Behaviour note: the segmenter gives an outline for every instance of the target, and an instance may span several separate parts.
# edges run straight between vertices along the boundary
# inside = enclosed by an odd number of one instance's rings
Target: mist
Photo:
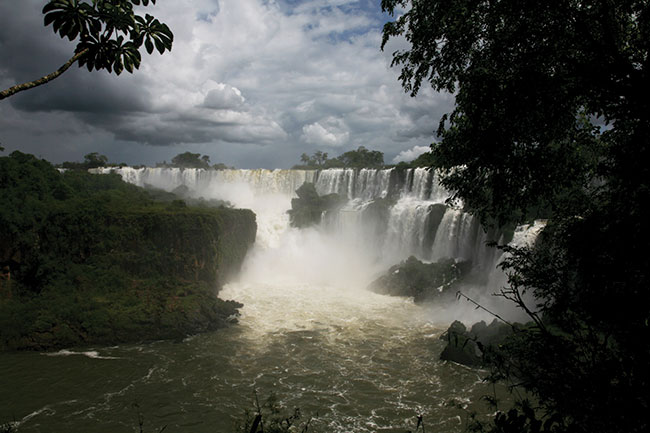
[[[506,275],[496,266],[503,258],[502,252],[486,245],[488,239],[476,219],[456,208],[447,208],[436,229],[431,227],[432,205],[442,206],[449,194],[440,187],[434,172],[423,169],[410,169],[402,179],[392,170],[355,170],[332,169],[319,172],[307,170],[219,170],[144,168],[126,168],[115,169],[126,181],[142,186],[151,186],[171,191],[182,185],[190,197],[227,201],[236,207],[252,209],[256,213],[258,228],[255,246],[249,253],[239,276],[222,290],[220,297],[244,302],[243,315],[255,311],[261,316],[286,324],[295,319],[295,328],[313,322],[330,322],[339,314],[341,319],[366,314],[370,318],[379,305],[388,312],[398,304],[413,305],[412,299],[378,295],[368,290],[368,285],[390,267],[413,255],[426,263],[449,257],[472,262],[474,277],[471,284],[462,284],[458,290],[484,308],[480,308],[463,297],[439,305],[425,304],[411,307],[419,319],[444,327],[456,319],[468,325],[480,320],[492,321],[496,314],[508,321],[526,321],[525,313],[509,301],[496,295],[507,283]],[[326,214],[320,224],[302,229],[291,227],[288,214],[295,191],[305,182],[313,182],[319,194],[339,193],[349,200],[341,209]],[[517,229],[512,243],[522,245],[534,240],[542,224]],[[392,198],[382,219],[367,211],[373,201]]]

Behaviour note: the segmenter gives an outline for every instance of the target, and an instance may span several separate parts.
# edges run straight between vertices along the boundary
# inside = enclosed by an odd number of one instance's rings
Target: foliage
[[[401,6],[406,11],[384,26],[384,48],[389,39],[403,34],[412,46],[394,53],[392,65],[401,66],[402,87],[414,96],[427,81],[434,89],[456,92],[455,110],[441,121],[439,131],[442,141],[432,146],[434,163],[443,172],[443,184],[487,223],[517,222],[539,215],[550,216],[548,227],[535,248],[506,248],[511,257],[503,264],[509,274],[509,286],[501,293],[528,313],[534,325],[513,337],[492,360],[494,380],[507,378],[533,393],[540,404],[540,424],[520,409],[498,416],[489,431],[542,431],[637,432],[649,430],[647,420],[650,353],[650,294],[647,289],[650,263],[647,247],[650,243],[648,201],[650,125],[650,61],[650,3],[638,0],[609,1],[603,0],[545,2],[489,1],[430,1],[382,0],[382,8],[392,14]],[[524,303],[525,293],[534,295],[535,305]]]
[[[579,191],[589,185],[605,155],[598,128],[592,126],[593,116],[622,127],[623,116],[647,110],[648,101],[636,89],[646,73],[643,67],[647,47],[646,2],[628,0],[613,6],[607,1],[544,3],[527,4],[509,1],[492,2],[458,0],[450,2],[415,2],[408,11],[384,27],[384,46],[389,38],[402,34],[413,44],[411,50],[397,50],[392,64],[402,66],[401,81],[406,90],[415,95],[426,80],[437,90],[457,91],[455,110],[441,122],[439,130],[443,142],[432,147],[437,166],[445,171],[444,184],[478,213],[495,215],[500,223],[513,218],[523,221],[530,207],[562,207],[560,197],[568,191]],[[381,5],[389,12],[408,1],[384,0]]]
[[[47,162],[15,151],[8,157],[0,158],[0,192],[4,205],[0,209],[0,265],[3,271],[0,280],[0,347],[40,349],[95,342],[112,342],[180,336],[223,326],[236,311],[237,303],[223,302],[214,296],[217,286],[240,267],[247,250],[254,240],[256,228],[252,212],[244,210],[201,208],[180,206],[173,202],[155,202],[147,191],[123,182],[118,175],[92,175],[84,171],[68,171],[61,174]]]
[[[143,17],[135,14],[134,5],[148,6],[150,0],[102,0],[89,2],[76,0],[51,0],[43,9],[45,26],[51,25],[54,32],[71,41],[79,39],[75,53],[86,52],[78,61],[80,67],[86,66],[89,71],[105,69],[109,72],[115,71],[118,76],[125,68],[129,73],[139,68],[141,60],[139,49],[143,44],[150,55],[155,49],[161,54],[172,47],[173,36],[167,25],[147,14]],[[155,0],[150,1],[155,5]]]
[[[13,423],[6,423],[0,425],[0,433],[12,433],[16,431],[16,430]]]
[[[383,157],[383,153],[379,151],[374,151],[367,149],[363,146],[360,146],[357,150],[349,151],[344,153],[337,158],[341,165],[346,168],[378,168],[383,167],[384,163]]]
[[[183,168],[202,168],[206,169],[210,167],[210,158],[207,154],[202,156],[198,153],[191,153],[190,151],[179,154],[172,158],[171,165],[172,167]]]
[[[77,169],[86,170],[92,168],[105,167],[109,165],[107,156],[93,152],[88,154],[84,155],[84,161],[80,163],[78,162],[74,162],[66,161],[60,164],[60,168],[71,169]]]
[[[223,163],[216,163],[212,165],[212,169],[217,170],[226,170],[230,169],[231,170],[235,168],[233,166],[229,166]]]
[[[134,6],[149,6],[149,3],[155,4],[155,0],[51,0],[43,8],[45,26],[52,25],[52,30],[62,38],[67,38],[71,41],[78,40],[74,56],[56,72],[35,81],[15,86],[0,93],[0,100],[16,93],[46,83],[57,77],[76,62],[81,67],[86,67],[89,71],[106,69],[109,73],[115,72],[118,76],[125,70],[131,73],[140,68],[141,58],[140,49],[143,45],[149,54],[156,50],[161,54],[172,48],[173,35],[168,26],[149,14],[142,16],[135,13]]]
[[[413,168],[424,167],[432,167],[437,165],[435,158],[433,153],[429,151],[422,154],[410,162],[406,162],[402,161],[395,165],[396,168],[401,169]]]
[[[328,153],[317,150],[311,157],[305,153],[302,154],[300,159],[302,164],[306,166],[317,167],[321,167],[325,166],[325,165],[328,160]]]
[[[328,158],[328,154],[319,150],[314,153],[311,157],[304,153],[300,156],[302,165],[295,165],[293,169],[316,169],[339,168],[380,168],[384,167],[383,152],[370,150],[361,145],[355,150],[348,151],[335,158]]]

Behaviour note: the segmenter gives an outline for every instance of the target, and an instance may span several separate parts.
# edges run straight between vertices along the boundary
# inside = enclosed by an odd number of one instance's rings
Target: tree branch
[[[48,83],[58,77],[68,69],[81,57],[88,52],[88,48],[74,55],[67,62],[54,72],[39,79],[29,82],[17,85],[0,92],[0,100],[7,98],[19,92],[26,90]]]

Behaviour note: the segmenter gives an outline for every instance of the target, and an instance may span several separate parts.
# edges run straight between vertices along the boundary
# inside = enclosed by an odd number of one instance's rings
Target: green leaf
[[[165,50],[166,47],[165,46],[160,40],[154,37],[154,42],[156,49],[160,52],[158,53],[163,54]]]
[[[153,53],[154,47],[152,42],[150,38],[148,36],[147,39],[145,41],[145,47],[148,53],[151,54]]]

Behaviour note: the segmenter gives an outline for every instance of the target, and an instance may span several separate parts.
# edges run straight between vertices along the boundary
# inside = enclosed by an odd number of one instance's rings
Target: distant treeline
[[[341,168],[387,168],[394,167],[399,169],[435,166],[432,152],[426,152],[410,162],[401,162],[397,164],[385,164],[383,152],[361,146],[354,150],[348,151],[336,157],[329,157],[329,153],[318,150],[310,156],[306,152],[301,155],[299,164],[294,165],[292,169],[318,169]],[[156,163],[156,167],[165,168],[190,168],[223,170],[236,168],[222,163],[211,163],[209,155],[203,155],[186,151],[173,157],[170,162],[165,161]],[[93,152],[85,155],[83,162],[73,161],[67,161],[57,165],[58,168],[82,170],[105,167],[123,167],[129,165],[125,163],[115,163],[109,162],[107,156]],[[135,168],[145,167],[143,165],[136,165]]]
[[[391,167],[402,168],[429,167],[434,165],[432,154],[428,152],[409,162],[401,162],[395,165],[388,165],[384,163],[384,156],[383,152],[368,149],[364,146],[360,146],[355,150],[349,151],[342,154],[337,157],[330,158],[327,152],[323,152],[319,150],[316,151],[310,156],[304,152],[300,158],[300,164],[296,164],[291,168],[298,169],[318,169],[341,168],[387,168]]]
[[[204,155],[187,151],[174,156],[169,164],[167,161],[157,163],[155,167],[180,168],[190,168],[213,169],[219,170],[222,169],[230,169],[234,168],[221,163],[211,164],[209,155]],[[111,167],[123,167],[129,165],[125,163],[112,163],[108,161],[108,157],[97,152],[93,152],[85,155],[83,162],[71,161],[67,161],[57,165],[57,167],[67,169],[87,170],[92,168]],[[145,167],[142,165],[137,165],[136,167]]]

